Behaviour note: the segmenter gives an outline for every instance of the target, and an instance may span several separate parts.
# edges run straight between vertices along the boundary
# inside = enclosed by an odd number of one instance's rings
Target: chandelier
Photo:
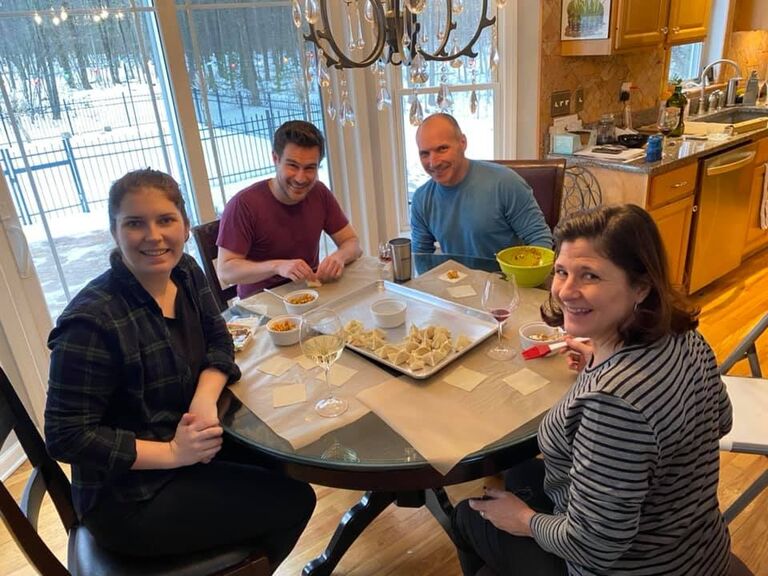
[[[303,39],[315,47],[306,51],[305,72],[308,83],[316,80],[326,94],[326,111],[332,119],[338,118],[343,127],[354,125],[355,119],[348,93],[346,71],[351,69],[370,68],[377,79],[377,108],[382,111],[392,105],[385,75],[386,64],[408,67],[407,79],[413,89],[427,85],[429,78],[427,62],[440,62],[439,83],[436,102],[441,111],[451,112],[453,103],[448,86],[448,66],[458,70],[466,62],[474,85],[477,77],[476,46],[485,28],[493,28],[489,53],[489,69],[494,72],[499,62],[497,42],[496,17],[489,17],[489,0],[292,0],[292,15],[295,26],[303,32]],[[459,25],[465,14],[465,2],[481,3],[473,33],[463,25],[463,42],[459,41]],[[423,118],[423,110],[416,91],[410,97],[410,123],[419,125]],[[331,69],[337,69],[339,78],[339,109],[335,106],[331,84]],[[478,98],[473,88],[470,100],[471,113],[477,112]],[[495,0],[496,8],[503,8],[508,0]],[[337,6],[344,12],[339,15]]]

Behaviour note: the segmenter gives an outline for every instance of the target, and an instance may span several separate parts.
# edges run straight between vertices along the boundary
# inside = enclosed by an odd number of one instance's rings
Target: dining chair
[[[768,313],[766,313],[722,363],[719,369],[733,407],[733,425],[731,431],[719,441],[721,450],[760,455],[768,460],[768,421],[765,417],[768,413],[768,379],[763,378],[755,341],[768,329]],[[728,524],[748,505],[768,487],[768,469],[761,474],[723,513]],[[748,360],[751,377],[726,376],[735,364],[742,360]]]
[[[218,254],[218,248],[216,243],[219,230],[219,220],[216,220],[193,227],[191,231],[197,245],[203,264],[203,269],[207,277],[212,292],[221,312],[227,309],[229,300],[236,297],[237,293],[236,286],[234,285],[223,286],[216,269],[216,261]]]
[[[559,220],[561,209],[566,163],[565,159],[545,159],[541,160],[493,160],[492,162],[511,168],[525,180],[533,190],[533,194],[543,213],[548,226],[553,230]]]
[[[14,433],[31,464],[33,469],[19,502],[15,500],[4,483],[0,483],[0,514],[9,532],[31,565],[43,576],[266,576],[271,574],[268,558],[258,549],[242,544],[187,555],[150,558],[119,555],[99,547],[86,527],[79,523],[73,507],[70,482],[57,462],[47,454],[43,439],[17,395],[4,370],[0,367],[0,447]],[[65,567],[38,533],[38,520],[43,499],[47,492],[68,536],[67,567]]]

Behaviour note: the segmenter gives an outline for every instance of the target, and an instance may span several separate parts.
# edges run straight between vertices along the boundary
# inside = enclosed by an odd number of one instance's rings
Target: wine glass
[[[381,278],[383,279],[387,277],[391,266],[392,254],[391,247],[389,242],[380,242],[378,246],[378,255]]]
[[[346,400],[335,397],[329,379],[329,372],[332,365],[341,356],[345,342],[342,321],[335,312],[327,308],[319,308],[303,314],[300,326],[300,343],[302,352],[324,370],[328,394],[315,404],[315,410],[321,416],[331,418],[342,414],[349,408]]]
[[[507,280],[503,274],[494,273],[489,275],[485,283],[481,299],[481,306],[495,318],[498,324],[498,340],[496,346],[487,353],[492,359],[501,360],[513,357],[516,353],[504,343],[502,337],[503,325],[519,304],[519,295],[515,278],[511,274]]]
[[[667,138],[672,129],[677,126],[679,118],[679,108],[673,107],[662,107],[659,112],[659,116],[657,122],[657,126],[664,139],[663,138],[662,148],[667,145]]]

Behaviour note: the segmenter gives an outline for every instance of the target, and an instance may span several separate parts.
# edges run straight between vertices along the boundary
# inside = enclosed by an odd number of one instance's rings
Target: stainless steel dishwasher
[[[751,176],[757,145],[752,143],[728,151],[703,161],[701,168],[701,185],[694,212],[692,239],[688,261],[688,293],[694,292],[739,266],[744,245],[748,220],[748,204],[750,192]]]

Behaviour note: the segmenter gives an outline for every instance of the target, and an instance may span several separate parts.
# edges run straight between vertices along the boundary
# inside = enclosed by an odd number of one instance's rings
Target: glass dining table
[[[451,538],[450,515],[453,508],[443,487],[495,474],[537,454],[536,431],[543,413],[535,416],[509,434],[460,460],[447,474],[441,474],[402,437],[373,412],[298,449],[273,431],[232,393],[225,389],[219,403],[221,423],[228,435],[258,454],[259,460],[293,478],[310,483],[344,489],[361,490],[365,492],[359,502],[343,515],[335,532],[323,553],[305,566],[303,575],[329,575],[349,547],[368,525],[390,504],[409,507],[426,506]],[[414,274],[418,276],[451,259],[473,270],[499,271],[497,262],[491,259],[441,254],[413,254]],[[563,363],[562,378],[573,380]]]

